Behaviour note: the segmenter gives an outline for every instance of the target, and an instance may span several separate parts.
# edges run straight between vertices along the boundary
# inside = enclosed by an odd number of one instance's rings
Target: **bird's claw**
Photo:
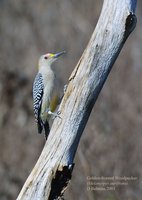
[[[57,115],[60,115],[61,113],[61,111],[57,111]]]
[[[61,119],[63,118],[60,117],[61,111],[57,111],[57,114],[56,112],[54,117],[53,115],[53,119],[55,119],[57,117]]]
[[[64,93],[64,95],[67,89],[68,85],[67,83],[65,86],[64,84],[64,90],[63,88]]]
[[[51,115],[52,115],[52,119],[55,119],[57,117],[61,119],[61,117],[59,115],[62,113],[59,111],[56,113],[49,111],[48,110],[48,114]]]

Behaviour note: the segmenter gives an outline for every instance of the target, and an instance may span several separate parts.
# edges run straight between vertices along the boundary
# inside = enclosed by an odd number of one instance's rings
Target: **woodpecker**
[[[54,98],[53,102],[50,101],[52,101],[52,97],[55,81],[55,75],[51,67],[52,67],[53,62],[59,58],[57,57],[59,57],[65,53],[65,51],[54,54],[48,53],[40,57],[38,65],[38,72],[34,80],[33,87],[33,107],[34,111],[35,119],[37,123],[38,131],[38,133],[42,133],[43,128],[44,129],[46,140],[48,136],[50,129],[48,121],[50,115],[52,115],[55,117],[59,116],[59,114],[55,113],[54,112],[56,106],[55,105],[57,101],[57,98]]]

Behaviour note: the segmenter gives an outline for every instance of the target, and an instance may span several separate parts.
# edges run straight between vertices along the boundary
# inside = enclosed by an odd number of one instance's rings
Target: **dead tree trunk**
[[[54,121],[49,137],[41,154],[36,164],[24,185],[17,199],[18,200],[52,200],[61,197],[68,182],[71,178],[71,174],[73,169],[73,162],[80,138],[96,100],[119,53],[124,43],[129,35],[135,27],[136,23],[136,18],[134,14],[136,5],[136,0],[104,0],[102,11],[95,30],[91,38],[89,43],[77,65],[70,77],[68,87],[59,108],[62,119],[56,118]]]

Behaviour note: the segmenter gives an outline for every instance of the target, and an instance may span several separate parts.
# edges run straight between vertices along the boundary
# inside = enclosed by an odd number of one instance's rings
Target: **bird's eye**
[[[47,56],[45,56],[44,59],[47,59]]]

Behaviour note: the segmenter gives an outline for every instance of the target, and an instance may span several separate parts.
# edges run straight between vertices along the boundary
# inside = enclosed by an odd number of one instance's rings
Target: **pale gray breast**
[[[43,103],[42,107],[42,111],[45,111],[49,106],[50,102],[54,87],[54,83],[55,77],[53,72],[51,71],[49,72],[44,74],[43,82],[44,86],[43,100],[42,103]]]

